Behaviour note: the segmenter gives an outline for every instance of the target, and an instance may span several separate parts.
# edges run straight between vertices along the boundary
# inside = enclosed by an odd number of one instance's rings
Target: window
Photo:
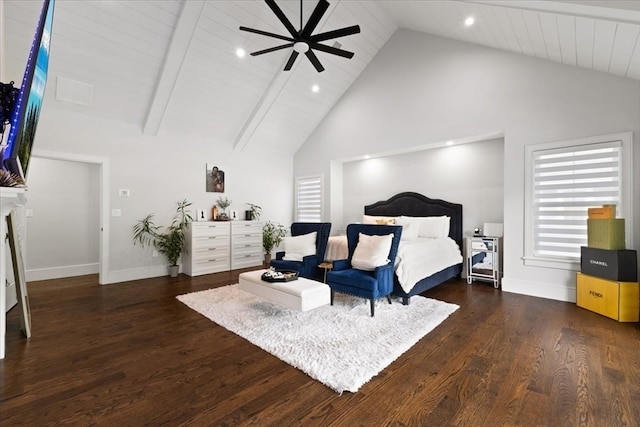
[[[322,218],[322,206],[323,184],[322,176],[311,176],[313,177],[296,178],[296,198],[295,202],[296,216],[296,221],[303,222],[321,222]]]
[[[550,263],[563,263],[569,268],[576,268],[579,264],[581,246],[587,245],[587,209],[605,204],[616,204],[618,216],[630,219],[631,191],[630,167],[624,165],[631,157],[630,152],[631,134],[621,134],[527,147],[527,177],[525,222],[526,236],[526,248],[525,265],[545,265],[535,261]],[[632,229],[628,223],[628,233]]]

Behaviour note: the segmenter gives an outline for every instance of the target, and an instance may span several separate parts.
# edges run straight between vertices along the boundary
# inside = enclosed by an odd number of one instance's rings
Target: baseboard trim
[[[38,269],[33,269],[25,271],[26,280],[27,282],[34,281],[54,279],[78,276],[92,274],[99,274],[99,263],[91,263],[93,264],[88,264],[65,266],[54,267]]]
[[[168,265],[160,265],[162,266],[157,266],[125,270],[113,271],[108,272],[102,279],[100,284],[104,285],[111,284],[115,284],[128,281],[139,280],[156,277],[168,276]],[[182,272],[182,268],[180,268],[180,272]]]
[[[576,290],[575,286],[567,286],[538,282],[524,281],[511,278],[503,277],[501,284],[502,291],[543,298],[574,303],[576,302]]]

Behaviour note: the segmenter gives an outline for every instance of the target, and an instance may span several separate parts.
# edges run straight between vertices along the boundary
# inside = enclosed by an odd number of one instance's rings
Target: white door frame
[[[109,269],[109,246],[110,226],[108,210],[110,205],[109,202],[109,161],[107,158],[77,154],[40,150],[34,149],[32,155],[34,157],[45,159],[69,161],[83,163],[95,164],[99,166],[100,184],[100,205],[99,209],[100,213],[99,252],[99,284],[103,284],[106,281]]]

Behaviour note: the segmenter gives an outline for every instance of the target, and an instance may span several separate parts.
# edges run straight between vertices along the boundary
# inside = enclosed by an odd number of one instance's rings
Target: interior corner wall
[[[48,85],[33,150],[53,153],[73,153],[79,156],[95,156],[109,160],[106,189],[108,188],[106,212],[110,214],[104,227],[108,234],[102,237],[108,240],[108,264],[103,284],[167,275],[167,260],[161,256],[152,257],[152,248],[143,248],[132,243],[132,228],[136,221],[154,212],[156,225],[168,226],[175,212],[177,202],[186,199],[192,202],[191,211],[194,218],[199,208],[209,213],[219,197],[227,197],[233,202],[227,211],[237,210],[240,215],[248,208],[247,202],[262,206],[262,220],[272,220],[287,224],[293,220],[293,157],[257,149],[234,152],[231,141],[214,141],[200,134],[161,134],[157,136],[142,135],[141,126],[89,116],[73,110],[63,103],[54,99],[55,85]],[[215,164],[225,171],[225,193],[206,192],[206,163]],[[50,179],[65,187],[72,195],[73,186],[63,180],[64,173],[53,173]],[[30,246],[41,244],[44,237],[31,234],[27,231],[30,236]],[[120,190],[129,190],[129,197],[121,196]],[[56,227],[52,217],[48,226]]]
[[[400,192],[413,191],[434,199],[440,199],[464,205],[463,220],[463,232],[470,235],[475,227],[482,227],[485,222],[503,223],[504,155],[504,147],[503,138],[484,141],[456,145],[344,163],[343,170],[344,204],[343,229],[349,223],[362,221],[363,206],[386,199]]]
[[[296,154],[294,161],[294,172],[330,174],[330,163],[337,159],[387,152],[391,149],[409,149],[427,144],[496,133],[504,134],[504,269],[503,290],[567,301],[575,301],[575,271],[523,266],[524,244],[524,193],[525,147],[534,144],[629,131],[633,132],[634,158],[634,182],[640,182],[640,81],[607,74],[407,30],[398,30],[390,39]],[[640,226],[640,199],[637,187],[634,192],[632,221]],[[635,241],[628,244],[634,248],[640,247],[640,234],[636,233]],[[325,195],[325,203],[331,203],[331,195]],[[342,217],[331,217],[332,221],[342,221]]]

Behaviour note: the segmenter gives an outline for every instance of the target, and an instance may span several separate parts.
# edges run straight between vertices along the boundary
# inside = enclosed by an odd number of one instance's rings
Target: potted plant
[[[222,197],[222,196],[217,199],[216,204],[222,209],[223,213],[221,214],[220,215],[220,219],[223,220],[228,220],[228,217],[226,213],[226,209],[231,205],[232,201],[231,201],[226,197]]]
[[[186,244],[185,235],[185,231],[188,224],[192,221],[192,216],[187,208],[192,204],[185,199],[177,203],[176,213],[171,224],[163,230],[154,224],[153,220],[154,214],[150,214],[135,224],[133,228],[133,244],[140,243],[142,247],[148,246],[152,246],[160,253],[166,256],[169,262],[169,272],[171,277],[176,277],[179,269],[178,260],[185,249]]]
[[[249,203],[247,203],[251,209],[247,211],[247,220],[259,220],[261,213],[261,207],[255,204]]]
[[[278,223],[274,223],[268,220],[263,226],[263,247],[265,251],[265,262],[267,266],[270,262],[272,250],[279,245],[282,241],[286,234],[286,231],[284,226]]]

